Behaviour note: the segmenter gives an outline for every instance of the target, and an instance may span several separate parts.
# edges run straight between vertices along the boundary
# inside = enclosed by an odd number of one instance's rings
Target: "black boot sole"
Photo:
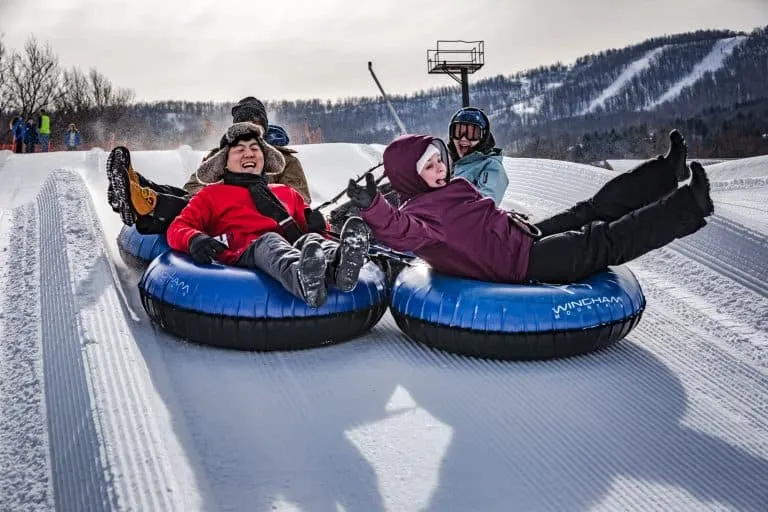
[[[307,241],[302,248],[300,259],[298,265],[298,277],[303,297],[308,306],[312,308],[320,308],[327,300],[327,289],[325,281],[325,275],[327,265],[324,253],[320,244],[315,241]]]
[[[122,221],[125,225],[130,226],[134,224],[138,215],[131,205],[130,198],[130,183],[128,174],[128,170],[130,166],[130,153],[128,149],[119,145],[111,151],[108,157],[106,166],[107,178],[109,183],[108,192],[108,200],[112,209],[120,215]]]
[[[335,283],[338,289],[343,292],[353,291],[357,283],[360,271],[365,263],[365,259],[368,253],[370,244],[370,237],[365,223],[360,217],[351,217],[345,223],[340,234],[339,260],[336,268]]]

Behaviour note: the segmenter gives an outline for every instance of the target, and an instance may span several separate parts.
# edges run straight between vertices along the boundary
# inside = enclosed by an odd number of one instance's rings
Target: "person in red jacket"
[[[350,218],[345,224],[340,235],[340,243],[325,238],[321,235],[327,226],[321,213],[308,207],[299,192],[285,184],[267,184],[264,174],[284,168],[284,158],[280,152],[263,140],[263,127],[252,123],[234,123],[222,138],[219,151],[200,166],[197,174],[223,176],[221,181],[206,186],[195,195],[167,229],[167,241],[171,248],[189,253],[195,262],[205,264],[217,260],[226,264],[261,270],[278,281],[289,291],[315,309],[326,302],[328,285],[335,285],[340,291],[349,292],[355,287],[369,247],[369,235],[364,222],[358,217]]]
[[[592,198],[535,225],[514,212],[500,209],[462,177],[450,180],[446,170],[447,154],[444,142],[430,136],[406,135],[397,138],[386,148],[383,156],[385,173],[404,204],[396,210],[378,193],[372,175],[366,176],[366,186],[361,186],[350,180],[347,193],[360,209],[375,238],[396,250],[412,251],[440,273],[477,280],[508,283],[544,282],[569,283],[583,279],[612,265],[619,265],[698,230],[706,224],[705,218],[713,214],[714,208],[710,195],[708,177],[698,161],[686,166],[686,148],[682,135],[672,130],[668,154],[646,161],[631,171],[617,176],[604,185]],[[680,187],[678,183],[691,177],[690,184]]]

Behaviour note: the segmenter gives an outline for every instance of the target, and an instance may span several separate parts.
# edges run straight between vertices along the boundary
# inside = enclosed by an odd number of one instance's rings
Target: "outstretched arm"
[[[444,233],[438,228],[439,224],[431,219],[405,213],[392,207],[379,192],[375,197],[369,208],[361,211],[361,215],[372,230],[376,239],[395,250],[404,251],[416,251],[434,244],[444,242]]]

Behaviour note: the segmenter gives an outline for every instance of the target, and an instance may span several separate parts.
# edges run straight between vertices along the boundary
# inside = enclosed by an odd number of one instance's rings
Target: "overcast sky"
[[[571,64],[577,57],[608,48],[619,48],[652,37],[707,28],[718,28],[749,31],[768,24],[768,0],[381,0],[377,1],[307,0],[0,0],[0,32],[7,47],[20,50],[30,34],[51,45],[64,67],[96,68],[118,86],[134,89],[137,100],[177,99],[231,101],[250,94],[265,99],[336,99],[351,96],[376,96],[378,92],[366,69],[369,59],[388,93],[406,93],[455,84],[447,75],[427,75],[426,54],[439,39],[485,40],[485,66],[471,80],[515,72],[560,61]]]

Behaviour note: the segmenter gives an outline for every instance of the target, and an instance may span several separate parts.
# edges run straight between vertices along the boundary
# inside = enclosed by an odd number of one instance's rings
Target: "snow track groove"
[[[0,459],[12,460],[14,464],[0,464],[0,510],[48,511],[54,507],[54,496],[49,454],[49,433],[46,420],[44,381],[42,360],[43,352],[39,327],[40,311],[39,283],[40,277],[38,228],[40,218],[32,204],[0,213],[0,243],[5,249],[0,254],[0,278],[2,298],[2,312],[0,316]]]
[[[41,219],[40,229],[41,329],[43,344],[43,365],[45,377],[46,398],[51,442],[51,461],[56,508],[60,510],[117,510],[117,502],[111,486],[113,478],[106,461],[102,459],[100,426],[94,419],[89,383],[82,355],[82,348],[77,325],[77,311],[72,288],[72,280],[67,259],[67,250],[59,198],[62,191],[59,186],[66,179],[63,175],[55,179],[49,178],[44,184],[37,201]]]
[[[52,458],[57,510],[181,510],[194,500],[180,491],[157,423],[159,414],[151,408],[156,402],[148,392],[146,370],[126,319],[104,244],[104,236],[97,224],[87,188],[77,173],[59,170],[45,182],[38,198],[41,215],[41,243],[43,334],[46,355],[44,362],[49,407]]]

